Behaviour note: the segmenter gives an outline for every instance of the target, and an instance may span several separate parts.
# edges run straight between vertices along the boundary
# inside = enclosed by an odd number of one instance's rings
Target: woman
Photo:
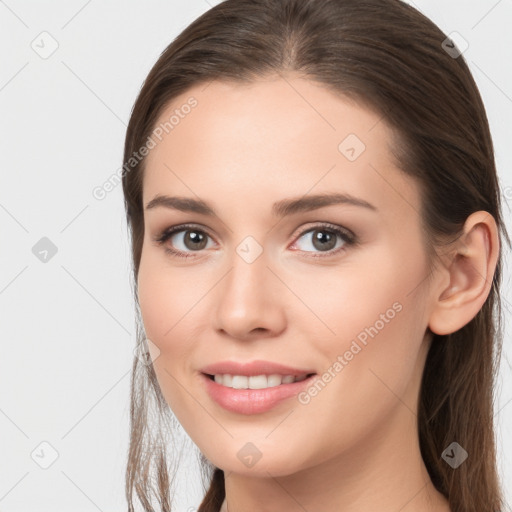
[[[172,421],[175,416],[198,447],[209,486],[199,511],[295,510],[489,512],[504,510],[495,461],[492,392],[501,347],[500,320],[501,239],[509,240],[501,215],[500,194],[487,118],[477,87],[456,44],[419,12],[398,0],[226,0],[193,22],[165,50],[149,74],[135,104],[125,142],[123,189],[132,242],[135,293],[141,320],[138,336],[142,353],[133,365],[130,451],[127,470],[127,495],[131,511],[134,489],[145,510],[152,510],[152,492],[163,510],[172,510],[167,448],[172,440]]]

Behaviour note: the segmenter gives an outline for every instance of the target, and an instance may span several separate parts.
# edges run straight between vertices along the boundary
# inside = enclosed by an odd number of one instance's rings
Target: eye
[[[357,244],[356,236],[350,231],[341,227],[329,224],[322,224],[302,232],[299,236],[299,240],[303,238],[308,242],[299,250],[306,252],[313,252],[328,253],[324,256],[330,256],[344,250],[348,247]],[[317,254],[312,257],[323,257],[323,254]],[[298,244],[296,241],[292,247]],[[337,242],[341,240],[341,244]]]
[[[357,244],[357,237],[350,230],[331,224],[321,224],[300,233],[298,239],[309,239],[304,248],[298,248],[304,252],[320,252],[312,257],[327,257],[347,249],[347,247],[352,246]],[[194,252],[199,252],[208,248],[208,238],[212,238],[205,230],[201,229],[194,225],[181,225],[168,228],[153,239],[160,245],[164,245],[164,250],[173,256],[185,258],[194,257]],[[298,242],[296,240],[292,247],[296,246]],[[167,244],[168,240],[172,243]]]
[[[188,258],[194,254],[187,254],[187,251],[195,252],[203,250],[207,248],[207,239],[210,237],[205,231],[194,226],[186,225],[179,225],[167,229],[154,239],[156,242],[162,245],[171,240],[171,245],[167,244],[164,248],[166,252],[170,253],[174,256]]]

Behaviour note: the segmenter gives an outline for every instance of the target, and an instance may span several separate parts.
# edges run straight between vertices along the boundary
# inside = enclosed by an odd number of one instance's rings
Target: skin
[[[379,114],[296,75],[263,78],[248,85],[222,82],[196,86],[180,96],[161,115],[162,122],[193,95],[199,103],[148,155],[143,183],[144,206],[158,194],[200,198],[212,204],[220,218],[159,207],[144,211],[145,232],[138,282],[139,303],[162,394],[189,435],[210,461],[225,471],[227,511],[312,511],[449,512],[447,501],[433,487],[419,451],[416,411],[422,372],[433,332],[445,334],[459,329],[476,315],[488,295],[499,249],[495,220],[484,211],[469,216],[458,244],[443,253],[443,262],[430,274],[419,214],[421,201],[418,184],[398,169],[389,150],[393,135]],[[373,324],[397,302],[402,307],[307,405],[291,397],[264,414],[243,415],[226,411],[210,399],[200,384],[199,369],[219,360],[249,361],[261,359],[314,370],[320,375],[348,350],[357,335]],[[282,199],[333,191],[347,193],[373,204],[377,211],[350,205],[333,205],[279,219],[271,215],[271,204]],[[360,242],[330,256],[304,232],[325,222],[350,229]],[[183,230],[162,245],[153,241],[164,229],[189,222],[210,235],[206,249],[184,244]],[[348,134],[356,134],[367,148],[352,162],[337,148]],[[253,236],[264,252],[250,264],[235,252],[246,236]],[[261,459],[249,469],[236,455],[248,441],[262,453]],[[173,257],[164,251],[165,245],[188,253],[190,258]],[[345,244],[339,237],[336,248]]]

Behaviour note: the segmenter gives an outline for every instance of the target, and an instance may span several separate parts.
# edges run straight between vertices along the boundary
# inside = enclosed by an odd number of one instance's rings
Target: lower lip
[[[302,390],[310,384],[315,375],[313,375],[301,381],[272,387],[263,389],[236,389],[224,386],[217,383],[204,374],[200,374],[207,392],[212,399],[218,404],[225,409],[232,412],[248,415],[266,412],[270,410],[283,400],[295,396]]]

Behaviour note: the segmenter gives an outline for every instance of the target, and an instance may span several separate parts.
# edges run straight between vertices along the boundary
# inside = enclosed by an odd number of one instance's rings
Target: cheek
[[[176,334],[187,321],[187,312],[198,302],[197,287],[188,281],[186,270],[172,269],[160,251],[150,248],[143,251],[140,264],[137,285],[139,303],[142,317],[147,337],[154,341],[162,352],[166,352],[177,339]]]
[[[380,249],[370,252],[358,259],[351,268],[344,268],[331,279],[319,280],[312,294],[311,282],[302,275],[301,289],[305,292],[309,283],[308,306],[322,322],[315,320],[310,323],[311,327],[304,326],[309,332],[309,339],[317,340],[316,347],[323,355],[325,369],[343,377],[337,380],[352,389],[365,389],[380,376],[392,388],[399,392],[404,390],[413,373],[426,326],[425,307],[426,262],[420,245],[404,247],[388,243]]]
[[[183,394],[179,383],[184,382],[184,376],[185,367],[183,363],[187,358],[187,346],[190,351],[190,346],[180,333],[186,318],[183,308],[183,302],[179,300],[179,295],[176,291],[176,281],[171,286],[170,277],[157,265],[151,263],[150,258],[143,258],[140,265],[138,281],[138,296],[141,315],[146,336],[156,348],[157,357],[153,358],[153,367],[162,393],[169,407],[174,411],[180,411],[183,407]]]
[[[147,253],[142,255],[137,285],[140,310],[146,336],[156,348],[157,357],[153,359],[153,366],[163,393],[170,406],[178,399],[177,387],[179,382],[183,381],[183,374],[187,370],[185,362],[191,359],[188,357],[193,345],[188,341],[191,336],[191,324],[193,315],[191,309],[193,303],[189,304],[192,300],[190,289],[184,282],[184,277],[176,272],[171,272],[162,263],[162,258]]]
[[[314,429],[320,432],[330,432],[327,436],[331,441],[323,447],[320,456],[328,458],[333,451],[341,451],[363,439],[378,428],[396,408],[406,407],[415,411],[415,385],[420,377],[423,364],[421,347],[423,339],[422,302],[420,287],[414,288],[424,277],[421,267],[414,264],[400,266],[392,265],[386,266],[382,257],[376,273],[351,273],[349,278],[343,279],[343,288],[340,292],[341,279],[336,293],[333,289],[325,293],[331,297],[339,297],[335,306],[319,296],[318,303],[323,305],[323,314],[318,314],[335,333],[325,336],[315,336],[310,328],[310,338],[318,341],[317,347],[323,356],[324,363],[319,385],[311,387],[302,398],[299,414],[303,414],[303,424],[314,421]],[[283,431],[283,437],[292,442],[299,443],[301,434],[290,427]]]
[[[158,279],[155,267],[141,264],[139,272],[138,287],[138,296],[143,323],[147,337],[157,344],[160,350],[166,349],[161,344],[165,338],[167,331],[171,328],[173,319],[170,316],[174,310],[171,301],[172,295],[166,291],[166,287],[163,281]]]
[[[357,337],[364,343],[364,339],[372,339],[372,334],[381,337],[384,332],[399,331],[404,327],[403,321],[410,315],[421,314],[421,300],[418,295],[426,275],[424,256],[416,246],[403,246],[389,240],[371,248],[352,253],[336,267],[291,269],[286,279],[293,284],[293,290],[297,297],[306,305],[311,314],[304,315],[304,309],[299,302],[297,307],[288,309],[290,315],[296,313],[302,315],[288,319],[290,324],[304,325],[306,317],[309,321],[304,326],[310,333],[310,339],[324,340],[323,348],[341,349],[348,342]],[[410,311],[409,305],[417,306],[418,312]]]

